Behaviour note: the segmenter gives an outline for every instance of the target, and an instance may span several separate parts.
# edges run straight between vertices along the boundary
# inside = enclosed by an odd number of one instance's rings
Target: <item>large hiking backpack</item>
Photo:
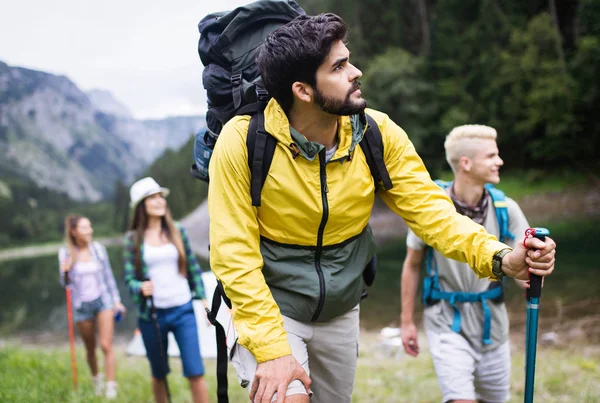
[[[422,301],[426,306],[435,304],[442,300],[448,301],[453,308],[454,314],[451,330],[457,333],[461,331],[461,316],[456,303],[472,303],[481,302],[484,315],[484,328],[482,338],[482,342],[486,345],[491,344],[491,312],[487,304],[488,300],[499,302],[503,302],[503,290],[501,281],[491,282],[487,290],[478,293],[458,291],[455,292],[442,290],[439,284],[439,278],[437,265],[434,256],[434,252],[431,247],[427,247],[426,256],[426,276],[423,281]],[[509,230],[509,219],[505,193],[498,189],[491,184],[486,184],[485,187],[490,194],[494,206],[496,217],[500,232],[500,241],[504,242],[507,239],[515,239],[514,235]],[[445,189],[451,186],[452,182],[436,180],[436,184]]]
[[[251,119],[246,142],[248,151],[248,162],[251,174],[251,196],[253,206],[261,206],[260,195],[271,164],[277,140],[265,131],[263,111],[270,97],[263,85],[255,60],[260,45],[270,33],[296,17],[305,13],[294,0],[259,0],[231,11],[211,14],[202,19],[199,24],[200,38],[198,48],[200,58],[205,67],[203,74],[203,85],[207,91],[208,109],[206,116],[207,127],[196,134],[194,145],[194,162],[190,169],[191,175],[205,182],[209,182],[208,167],[213,150],[223,125],[236,115],[250,115]],[[383,182],[383,187],[387,190],[393,186],[383,160],[383,143],[378,126],[370,116],[366,116],[368,128],[360,145],[366,156],[375,183]]]
[[[269,34],[296,17],[305,13],[294,0],[259,0],[231,11],[226,11],[209,14],[201,20],[198,26],[200,34],[198,45],[198,53],[204,66],[203,75],[203,85],[207,92],[208,108],[206,115],[207,127],[196,134],[194,149],[194,164],[191,168],[191,172],[196,178],[208,182],[208,165],[214,146],[224,124],[237,115],[253,115],[264,108],[269,98],[268,93],[263,89],[262,82],[255,60],[260,46]]]

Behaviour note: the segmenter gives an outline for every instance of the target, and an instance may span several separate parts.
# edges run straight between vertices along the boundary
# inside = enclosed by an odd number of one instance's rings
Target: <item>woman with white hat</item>
[[[156,402],[165,402],[167,398],[167,389],[166,376],[169,371],[167,356],[167,335],[170,330],[177,341],[180,350],[184,376],[189,380],[193,402],[208,402],[208,394],[204,378],[204,368],[200,351],[196,322],[191,298],[201,299],[206,306],[200,267],[191,249],[187,232],[179,223],[173,221],[165,199],[169,192],[167,188],[162,187],[152,178],[146,177],[133,184],[130,193],[133,216],[130,228],[124,239],[124,252],[125,280],[139,311],[138,325],[142,335],[152,373],[152,388]],[[150,318],[151,313],[148,301],[152,301],[156,313],[158,326]]]

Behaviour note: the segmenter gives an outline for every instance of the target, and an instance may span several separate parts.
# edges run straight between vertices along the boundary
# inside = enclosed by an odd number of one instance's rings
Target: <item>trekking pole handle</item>
[[[156,311],[155,305],[154,304],[153,295],[148,295],[150,296],[143,296],[143,298],[145,298],[147,306],[150,308],[152,314],[154,315]],[[152,281],[148,278],[145,278],[141,280],[143,282]]]
[[[530,287],[527,294],[527,298],[528,300],[532,297],[539,299],[541,297],[542,287],[542,277],[534,274],[530,274]],[[536,227],[529,231],[530,235],[539,239],[545,241],[546,236],[550,235],[549,229]]]

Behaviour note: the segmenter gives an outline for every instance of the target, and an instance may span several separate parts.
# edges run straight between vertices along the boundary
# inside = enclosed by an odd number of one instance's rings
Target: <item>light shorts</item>
[[[358,353],[359,317],[359,305],[335,319],[325,322],[302,322],[283,316],[284,325],[294,358],[299,362],[309,375],[312,381],[311,390],[312,394],[311,403],[351,403]],[[230,361],[237,371],[240,384],[250,392],[256,371],[257,363],[253,355],[245,348],[236,342],[230,353]],[[286,392],[286,396],[298,394],[308,395],[301,381],[295,380],[290,383]],[[276,401],[276,393],[271,401]]]
[[[112,306],[105,306],[102,300],[101,296],[91,301],[83,302],[79,308],[75,309],[74,314],[74,322],[76,323],[88,320],[92,320],[96,318],[97,314],[105,310],[112,309]]]
[[[439,333],[435,332],[426,332],[427,339],[444,402],[451,400],[477,400],[489,403],[502,403],[510,400],[510,346],[508,341],[490,351],[480,353],[474,350],[464,337],[454,332]]]

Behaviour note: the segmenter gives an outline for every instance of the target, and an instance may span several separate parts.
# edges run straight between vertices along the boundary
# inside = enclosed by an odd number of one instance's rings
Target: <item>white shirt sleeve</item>
[[[407,235],[406,242],[407,247],[413,249],[417,250],[421,250],[425,249],[426,245],[426,243],[422,240],[409,228],[408,231]]]
[[[506,201],[507,205],[509,220],[509,231],[515,236],[514,240],[507,239],[506,241],[507,245],[514,248],[516,242],[518,242],[523,239],[525,232],[530,226],[524,214],[517,203],[512,199],[507,197]]]

